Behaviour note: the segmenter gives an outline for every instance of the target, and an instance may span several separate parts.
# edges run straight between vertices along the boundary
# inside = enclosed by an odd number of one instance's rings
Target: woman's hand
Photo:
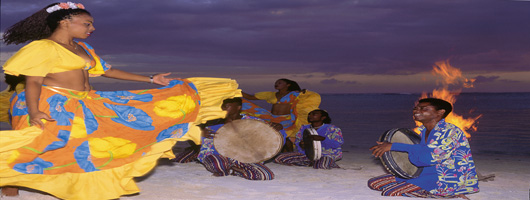
[[[29,121],[30,125],[34,126],[38,126],[42,129],[44,129],[44,120],[49,121],[56,121],[47,114],[40,111],[37,112],[29,115]]]
[[[169,71],[168,73],[158,74],[153,75],[153,83],[165,86],[169,85],[169,82],[173,80],[176,80],[176,78],[166,78],[167,75],[168,77],[171,73]]]

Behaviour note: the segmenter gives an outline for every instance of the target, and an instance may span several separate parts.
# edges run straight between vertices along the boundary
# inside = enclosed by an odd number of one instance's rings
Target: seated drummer
[[[311,111],[308,115],[308,121],[312,124],[303,125],[297,133],[295,142],[296,148],[296,152],[290,152],[282,153],[275,158],[274,162],[279,164],[301,166],[311,166],[316,169],[324,169],[341,168],[335,163],[342,158],[342,152],[341,145],[344,143],[341,129],[331,124],[331,119],[326,111],[318,109]],[[302,138],[304,131],[309,128],[314,128],[319,135],[310,135],[314,141],[321,141],[321,158],[312,162],[307,156],[304,149],[305,145]]]
[[[202,144],[199,153],[197,157],[198,161],[202,163],[208,171],[212,172],[214,176],[225,176],[230,175],[239,176],[251,180],[271,180],[275,177],[272,171],[262,163],[243,163],[233,159],[221,155],[215,150],[213,142],[213,137],[215,137],[216,131],[225,124],[234,120],[245,119],[254,119],[262,121],[261,119],[247,115],[241,114],[242,102],[242,98],[234,98],[232,99],[227,99],[223,101],[222,109],[227,111],[226,117],[222,119],[211,120],[204,124],[199,125],[202,131]],[[286,137],[286,133],[282,129],[281,125],[276,123],[266,122],[282,133],[284,138]]]
[[[386,151],[395,151],[408,152],[410,162],[419,167],[424,167],[418,178],[404,179],[390,175],[385,175],[373,178],[368,181],[368,186],[374,190],[382,191],[382,196],[405,196],[439,198],[440,196],[447,197],[459,197],[466,198],[464,194],[475,193],[479,191],[478,184],[478,179],[471,153],[469,143],[463,131],[458,127],[445,121],[445,117],[452,111],[452,107],[450,103],[441,99],[427,98],[418,101],[413,110],[413,119],[423,124],[419,129],[421,133],[421,144],[409,144],[382,142],[377,142],[378,145],[371,147],[372,154],[377,157],[381,157]]]

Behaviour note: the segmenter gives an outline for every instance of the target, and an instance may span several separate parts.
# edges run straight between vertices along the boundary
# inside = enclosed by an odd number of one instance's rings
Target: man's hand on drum
[[[204,128],[202,129],[201,130],[202,137],[208,138],[210,139],[214,138],[215,134],[215,132],[209,129]]]
[[[279,131],[283,129],[283,125],[282,125],[278,123],[270,122],[265,122],[268,124],[276,130]]]
[[[370,150],[372,151],[372,155],[374,155],[376,157],[380,157],[386,152],[391,150],[392,143],[386,142],[380,142],[378,141],[375,143],[379,144],[374,146],[369,149]]]
[[[326,137],[318,135],[309,135],[311,136],[307,136],[309,137],[313,140],[318,141],[322,141],[326,139]]]

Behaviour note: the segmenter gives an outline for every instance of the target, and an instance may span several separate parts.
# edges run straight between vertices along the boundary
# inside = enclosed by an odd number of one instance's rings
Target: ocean
[[[471,135],[469,139],[473,154],[486,154],[530,156],[530,93],[462,93],[457,96],[454,105],[454,113],[467,118],[482,115],[477,121],[477,131],[473,132],[469,131]],[[368,148],[374,145],[381,135],[388,130],[394,128],[412,128],[416,127],[412,117],[412,108],[414,104],[421,96],[420,94],[322,94],[321,108],[329,112],[333,124],[341,128],[345,142],[343,148],[359,150],[364,149],[369,152]]]
[[[473,154],[490,154],[501,155],[530,156],[530,93],[462,93],[457,96],[454,105],[454,112],[466,118],[482,115],[477,121],[477,132],[471,132],[470,142]],[[412,128],[416,127],[412,117],[412,108],[414,104],[421,96],[420,94],[321,94],[322,102],[320,108],[329,112],[333,124],[341,128],[345,142],[343,146],[344,150],[350,149],[355,150],[365,150],[369,153],[368,148],[374,145],[381,135],[388,130],[394,128]],[[7,130],[10,126],[6,123],[0,123],[0,130]],[[265,108],[271,108],[266,102],[254,101]]]

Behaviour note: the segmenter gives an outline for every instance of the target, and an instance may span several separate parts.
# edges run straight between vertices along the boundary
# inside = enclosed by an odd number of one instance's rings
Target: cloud
[[[355,81],[341,81],[334,78],[330,78],[332,79],[325,79],[320,81],[321,84],[330,85],[347,84],[352,84],[350,85],[357,84],[357,82]]]
[[[479,83],[494,82],[498,80],[499,80],[500,76],[477,76],[473,79],[475,79],[474,83]]]
[[[482,74],[494,74],[498,72],[529,72],[530,48],[530,29],[526,19],[530,19],[527,2],[489,0],[445,1],[404,0],[400,1],[346,0],[295,0],[287,1],[281,0],[259,1],[233,0],[214,1],[206,0],[160,0],[156,1],[130,0],[105,1],[99,0],[83,2],[94,18],[96,30],[86,41],[93,46],[98,54],[109,63],[126,67],[133,72],[162,71],[174,71],[199,74],[205,76],[230,76],[234,74],[266,74],[280,77],[284,74],[309,73],[325,73],[328,79],[324,83],[333,83],[332,76],[345,74],[382,76],[391,75],[411,75],[429,72],[436,61],[450,59],[452,65],[465,73]],[[34,1],[2,0],[1,26],[2,30],[53,1]],[[1,52],[13,50],[2,48]]]
[[[496,82],[513,83],[521,83],[521,81],[516,80],[504,79],[500,79],[500,76],[484,76],[480,75],[473,78],[475,79],[474,83],[487,83]]]

